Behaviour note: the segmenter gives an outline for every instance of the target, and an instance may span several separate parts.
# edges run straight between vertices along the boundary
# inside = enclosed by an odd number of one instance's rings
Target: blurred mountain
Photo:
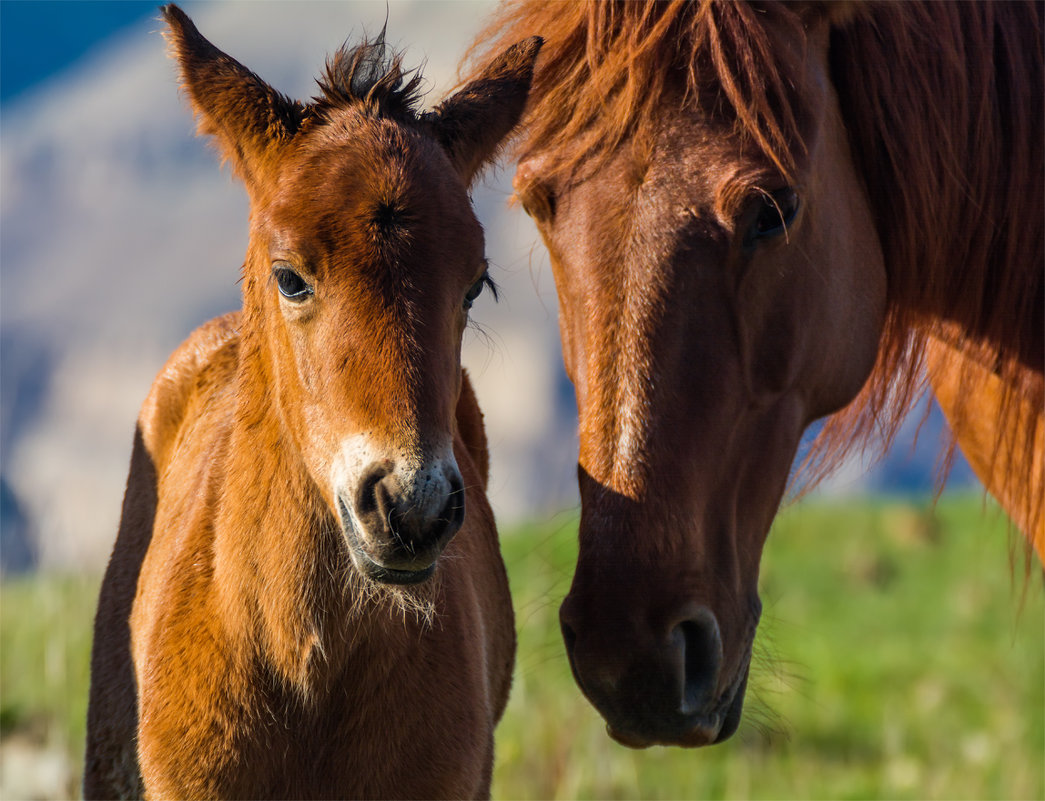
[[[2,374],[0,384],[0,462],[7,509],[18,509],[39,535],[39,561],[58,567],[103,564],[115,532],[137,409],[167,355],[197,324],[239,305],[238,280],[247,238],[247,203],[243,189],[220,168],[212,148],[195,136],[192,115],[179,94],[156,19],[128,26],[65,70],[5,102],[0,120],[0,227]],[[507,208],[511,175],[493,172],[473,192],[502,299],[498,305],[486,297],[476,306],[464,356],[482,401],[493,451],[492,500],[503,520],[570,503],[574,494],[575,426],[559,356],[554,291],[534,230],[523,213]],[[327,52],[387,24],[387,41],[406,50],[406,64],[422,64],[432,105],[455,83],[457,62],[493,4],[489,2],[394,2],[188,3],[184,5],[205,35],[286,94],[310,98]]]
[[[0,267],[0,478],[3,490],[3,550],[14,556],[18,536],[27,542],[26,560],[59,567],[96,567],[103,564],[114,537],[137,409],[168,353],[200,322],[239,305],[237,280],[247,241],[247,202],[241,187],[222,171],[212,150],[194,135],[194,122],[179,92],[155,19],[132,25],[43,83],[24,89],[3,105],[0,117]],[[502,300],[496,305],[485,295],[474,311],[475,325],[466,335],[464,358],[484,408],[493,460],[490,498],[501,521],[510,521],[575,504],[576,421],[572,390],[561,367],[554,285],[534,228],[520,209],[508,207],[511,173],[493,171],[473,193]],[[407,64],[423,64],[433,105],[453,85],[459,58],[493,5],[487,0],[380,2],[188,3],[184,5],[207,37],[288,95],[309,98],[325,56],[344,42],[387,25],[389,43],[405,45]],[[933,454],[908,461],[903,443],[897,450],[907,490],[931,486]],[[875,474],[832,486],[843,492],[873,486]]]

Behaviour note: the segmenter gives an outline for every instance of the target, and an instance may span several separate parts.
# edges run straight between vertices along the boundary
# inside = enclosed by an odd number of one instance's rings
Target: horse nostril
[[[430,469],[420,472],[418,476],[404,478],[396,472],[392,461],[374,462],[363,472],[353,496],[353,504],[356,521],[372,555],[391,562],[420,563],[428,560],[441,550],[460,528],[465,517],[465,494],[463,481],[455,464],[444,466],[441,471]]]
[[[723,656],[721,637],[717,621],[713,613],[705,607],[699,607],[692,611],[692,616],[676,625],[669,634],[673,647],[681,650],[683,674],[683,712],[687,714],[698,713],[707,708],[715,700]]]

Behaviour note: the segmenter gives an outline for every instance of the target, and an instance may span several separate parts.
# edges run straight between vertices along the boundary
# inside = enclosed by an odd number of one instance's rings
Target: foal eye
[[[299,302],[304,300],[313,294],[313,289],[299,274],[289,267],[278,265],[274,267],[273,272],[280,294],[289,300]]]
[[[471,308],[474,302],[482,292],[484,287],[488,287],[496,300],[497,298],[497,287],[490,276],[488,271],[484,271],[479,280],[469,287],[465,294],[463,304],[464,309],[467,310]]]
[[[795,218],[800,206],[799,197],[793,188],[787,187],[759,197],[757,214],[745,236],[744,246],[753,247],[758,241],[775,238],[785,233]]]

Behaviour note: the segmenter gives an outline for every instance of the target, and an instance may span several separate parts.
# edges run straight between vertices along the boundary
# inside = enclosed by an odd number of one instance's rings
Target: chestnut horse
[[[243,310],[201,326],[171,357],[153,386],[139,417],[119,533],[101,593],[95,628],[84,790],[89,798],[476,797],[490,794],[494,727],[506,704],[514,658],[514,621],[492,513],[484,494],[488,462],[481,415],[459,361],[470,305],[488,283],[482,232],[466,195],[469,183],[522,113],[540,40],[533,38],[503,52],[477,79],[430,112],[417,112],[419,75],[404,72],[381,40],[336,53],[319,83],[322,95],[309,104],[290,101],[206,40],[182,11],[167,5],[168,40],[194,113],[247,188],[251,205],[249,241],[243,272]]]
[[[803,432],[816,419],[831,415],[807,465],[813,478],[837,464],[848,447],[887,442],[929,379],[970,462],[1043,554],[1043,289],[1042,4],[1036,3],[603,2],[557,3],[518,0],[503,7],[476,45],[477,50],[539,32],[545,39],[517,152],[516,193],[542,233],[556,277],[565,365],[576,389],[580,429],[579,478],[582,507],[576,575],[560,611],[563,636],[576,681],[622,743],[698,746],[727,739],[738,727],[760,608],[758,577],[762,548],[784,492]]]

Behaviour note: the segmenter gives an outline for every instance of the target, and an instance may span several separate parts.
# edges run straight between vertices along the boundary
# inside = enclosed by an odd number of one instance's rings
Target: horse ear
[[[469,184],[482,166],[494,158],[497,148],[519,121],[523,112],[533,76],[534,64],[543,42],[542,37],[534,36],[512,46],[490,63],[479,76],[436,107],[430,116],[437,137],[465,182]]]
[[[217,48],[202,35],[188,16],[174,4],[168,4],[161,9],[169,30],[165,34],[171,55],[178,63],[182,85],[199,120],[198,132],[214,137],[223,156],[249,187],[257,184],[281,146],[293,138],[304,116],[304,106],[282,95],[241,64]]]

